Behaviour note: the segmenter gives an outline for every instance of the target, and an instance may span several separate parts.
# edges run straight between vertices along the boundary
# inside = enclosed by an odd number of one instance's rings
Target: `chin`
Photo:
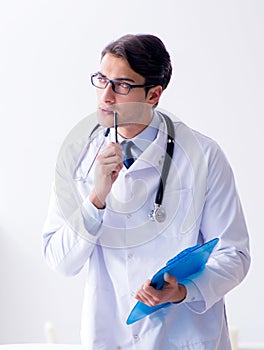
[[[98,122],[101,126],[109,128],[113,127],[114,124],[113,113],[106,113],[100,110],[98,110],[97,113],[97,118]]]

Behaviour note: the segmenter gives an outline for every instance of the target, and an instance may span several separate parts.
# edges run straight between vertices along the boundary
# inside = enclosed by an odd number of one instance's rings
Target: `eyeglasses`
[[[128,83],[124,82],[120,80],[111,80],[103,76],[99,73],[95,73],[91,74],[91,82],[93,86],[100,89],[104,89],[109,85],[107,84],[111,83],[112,89],[115,93],[122,95],[127,95],[130,91],[133,87],[134,88],[152,87],[156,85],[144,85],[146,84],[140,85],[132,85]]]

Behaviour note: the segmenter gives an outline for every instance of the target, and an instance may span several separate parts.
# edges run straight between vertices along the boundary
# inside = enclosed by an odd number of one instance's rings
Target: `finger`
[[[106,164],[102,164],[101,162],[101,173],[104,177],[104,175],[109,176],[117,176],[122,168],[122,165],[120,164],[112,163]]]
[[[152,297],[157,295],[159,291],[155,289],[155,288],[151,286],[150,282],[152,281],[148,280],[142,285],[142,289],[146,294],[147,295],[148,295]]]
[[[145,283],[145,284],[143,287],[143,291],[146,298],[148,298],[149,303],[153,306],[159,304],[162,300],[163,296],[163,292],[162,290],[158,290],[154,288],[150,285],[150,280],[149,283]]]
[[[176,278],[172,276],[168,273],[165,273],[164,276],[164,281],[171,285],[177,285],[178,283]]]
[[[101,157],[97,159],[101,165],[113,165],[113,167],[121,166],[121,165],[123,162],[121,157],[117,155],[113,155],[115,156]],[[113,169],[114,171],[114,168]]]
[[[146,304],[148,303],[148,298],[142,290],[141,290],[137,292],[135,296],[135,297],[137,300]]]
[[[151,287],[150,284],[151,284],[151,280],[150,279],[146,279],[148,280],[143,284],[143,288],[146,287],[144,288]]]
[[[112,181],[114,182],[117,178],[123,166],[123,161],[122,163],[116,166],[114,170],[113,169],[111,176],[112,174]]]
[[[119,173],[121,169],[122,169],[124,165],[122,161],[121,163],[118,163],[115,167],[113,171],[113,173]]]
[[[112,163],[119,163],[123,162],[122,154],[118,153],[113,150],[105,150],[105,151],[101,153],[97,156],[97,160],[102,162],[103,163],[107,164]]]
[[[100,165],[104,170],[102,170],[108,174],[110,174],[114,171],[116,171],[118,172],[122,169],[123,165],[123,162],[122,157],[116,154],[112,155],[106,154],[100,154],[97,158],[97,165]]]
[[[121,159],[122,157],[122,149],[120,145],[119,144],[111,143],[110,143],[101,151],[97,157],[98,158],[103,158],[110,157],[118,155]]]
[[[147,291],[150,286],[150,280],[147,280],[141,287],[137,292],[136,294],[136,298],[141,298],[143,300],[147,300],[150,296],[151,298],[151,293]]]
[[[154,306],[158,304],[160,300],[155,297],[146,293],[144,290],[139,290],[141,291],[138,291],[135,297],[138,300],[149,306]]]
[[[116,143],[111,143],[107,145],[104,150],[108,151],[106,150],[108,150],[118,154],[122,155],[122,146],[120,144]]]

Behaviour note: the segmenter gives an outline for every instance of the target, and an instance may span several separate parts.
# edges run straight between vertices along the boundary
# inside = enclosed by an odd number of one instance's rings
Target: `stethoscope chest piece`
[[[166,217],[166,213],[165,209],[161,206],[159,205],[155,205],[155,208],[151,211],[150,216],[150,218],[154,221],[158,223],[161,223],[165,221]]]

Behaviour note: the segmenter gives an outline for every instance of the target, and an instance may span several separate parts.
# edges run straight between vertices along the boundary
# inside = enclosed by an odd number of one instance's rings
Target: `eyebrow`
[[[125,77],[120,77],[112,80],[121,81],[127,81],[132,82],[136,83],[135,82],[133,79]],[[103,77],[108,79],[106,75],[102,74],[99,70],[97,73],[101,75]]]

